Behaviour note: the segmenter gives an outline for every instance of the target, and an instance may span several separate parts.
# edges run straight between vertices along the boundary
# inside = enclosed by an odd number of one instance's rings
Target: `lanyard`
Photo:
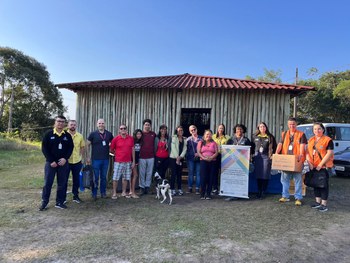
[[[106,136],[106,132],[103,133],[103,137],[102,135],[99,131],[99,135],[103,142],[104,140],[105,142]]]
[[[239,145],[243,139],[245,137],[242,136],[238,142],[236,135],[235,138],[236,144],[234,145]]]

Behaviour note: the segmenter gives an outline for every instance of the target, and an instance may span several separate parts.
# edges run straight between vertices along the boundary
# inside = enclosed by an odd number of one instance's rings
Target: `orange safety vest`
[[[332,138],[329,137],[325,135],[321,137],[317,143],[315,143],[316,137],[314,136],[309,139],[308,144],[308,151],[310,158],[310,162],[315,168],[319,165],[322,160],[317,152],[318,151],[323,159],[326,154],[327,154],[327,147]],[[332,155],[330,159],[325,163],[326,168],[330,168],[333,167],[333,163],[334,155]],[[314,151],[314,146],[316,147],[317,151],[315,149]]]
[[[301,139],[304,134],[304,133],[298,130],[297,129],[294,133],[293,144],[293,154],[296,155],[301,155],[300,150],[300,144]],[[290,143],[290,131],[288,130],[287,132],[283,132],[282,135],[283,142],[282,149],[282,154],[288,154],[288,150]],[[305,155],[304,155],[301,160],[303,163],[305,160]]]

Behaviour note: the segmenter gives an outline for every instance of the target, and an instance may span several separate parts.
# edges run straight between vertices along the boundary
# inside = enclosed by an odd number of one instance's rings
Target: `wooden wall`
[[[160,125],[164,123],[168,126],[169,131],[173,132],[174,128],[180,123],[181,112],[181,108],[211,108],[211,128],[214,132],[218,124],[222,123],[226,124],[227,134],[232,135],[232,129],[236,123],[243,123],[248,127],[247,136],[250,137],[255,130],[258,123],[262,121],[266,122],[271,132],[279,139],[280,135],[282,129],[286,129],[287,120],[290,115],[290,95],[284,91],[276,90],[248,90],[206,89],[189,89],[185,90],[165,89],[89,89],[87,88],[77,92],[77,103],[76,118],[78,122],[78,129],[85,137],[92,131],[96,129],[96,123],[99,118],[104,118],[106,125],[106,129],[117,135],[119,124],[127,124],[130,135],[137,128],[142,129],[142,120],[149,117],[152,121],[152,129],[157,132]]]

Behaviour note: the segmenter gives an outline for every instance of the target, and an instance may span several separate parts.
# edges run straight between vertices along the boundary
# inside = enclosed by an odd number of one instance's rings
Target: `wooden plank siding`
[[[96,129],[96,123],[99,118],[105,118],[106,129],[116,135],[119,125],[123,123],[127,125],[130,135],[137,128],[142,129],[142,120],[149,117],[152,121],[152,129],[157,132],[160,125],[164,123],[168,126],[171,134],[180,122],[182,108],[211,108],[211,118],[210,127],[214,132],[218,124],[223,123],[226,125],[227,133],[232,136],[232,129],[236,123],[243,123],[248,127],[247,136],[250,137],[255,130],[258,122],[263,121],[267,123],[271,132],[276,135],[276,139],[280,139],[281,128],[286,129],[287,120],[290,115],[290,93],[279,90],[253,90],[231,89],[210,89],[200,88],[184,89],[164,88],[154,89],[146,88],[142,89],[94,88],[84,88],[77,91],[77,105],[76,118],[78,122],[78,129],[85,137],[92,131]]]

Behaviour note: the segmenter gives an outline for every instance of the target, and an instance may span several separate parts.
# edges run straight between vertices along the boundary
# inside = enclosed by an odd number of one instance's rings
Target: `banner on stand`
[[[249,198],[248,194],[249,184],[249,170],[250,150],[250,146],[226,145],[222,145],[221,152],[221,168],[220,191],[220,195],[224,196],[244,198]]]

